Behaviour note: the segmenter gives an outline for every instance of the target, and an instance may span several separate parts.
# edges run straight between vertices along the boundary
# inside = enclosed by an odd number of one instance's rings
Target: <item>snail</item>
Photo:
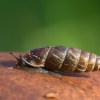
[[[34,69],[39,69],[40,73],[42,70],[45,74],[47,70],[48,71],[52,71],[57,70],[63,72],[83,72],[96,71],[100,70],[100,56],[95,55],[97,54],[90,53],[86,51],[77,49],[78,48],[68,48],[64,46],[47,46],[43,47],[31,50],[28,52],[23,56],[20,55],[19,57],[15,56],[12,52],[10,54],[14,56],[17,60],[16,67],[14,67],[18,69],[23,68],[31,68],[31,70]],[[27,66],[29,67],[26,67]]]

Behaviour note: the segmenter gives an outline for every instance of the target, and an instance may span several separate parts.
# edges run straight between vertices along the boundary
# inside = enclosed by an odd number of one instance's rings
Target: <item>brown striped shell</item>
[[[87,52],[87,51],[76,49],[78,48],[68,48],[64,46],[57,46],[53,47],[48,46],[44,47],[32,50],[26,53],[22,58],[27,64],[33,67],[44,67],[45,69],[52,70],[58,70],[64,72],[84,72],[95,71],[100,69],[100,56],[96,56],[95,54]]]

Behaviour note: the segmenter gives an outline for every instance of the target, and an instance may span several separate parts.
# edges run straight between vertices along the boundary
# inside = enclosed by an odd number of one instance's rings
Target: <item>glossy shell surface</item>
[[[56,47],[50,46],[46,46],[44,47],[43,47],[31,50],[24,55],[23,58],[26,63],[31,66],[36,67],[44,67],[45,69],[52,70],[58,70],[64,72],[86,72],[98,70],[100,69],[100,57],[92,53],[90,53],[86,51],[77,49],[78,48],[68,48],[64,46],[54,46]]]

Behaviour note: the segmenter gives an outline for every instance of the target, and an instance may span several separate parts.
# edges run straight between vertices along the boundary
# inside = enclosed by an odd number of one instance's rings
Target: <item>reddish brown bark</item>
[[[8,68],[13,67],[16,61],[15,58],[8,53],[0,53],[0,100],[44,100],[49,99],[44,96],[48,93],[56,93],[58,94],[56,100],[100,100],[100,72],[98,71],[93,72],[77,73],[69,73],[65,74],[61,77],[55,77],[47,74],[33,73],[25,71],[14,69],[10,69]],[[19,55],[19,53],[16,53],[16,55]],[[50,98],[49,100],[51,100]]]

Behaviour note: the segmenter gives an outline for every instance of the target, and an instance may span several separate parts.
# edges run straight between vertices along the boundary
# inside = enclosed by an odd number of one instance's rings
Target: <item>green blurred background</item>
[[[0,51],[19,51],[24,52],[34,48],[37,48],[43,46],[52,45],[50,46],[63,45],[69,47],[74,47],[89,51],[97,54],[100,55],[100,0],[0,0]]]

